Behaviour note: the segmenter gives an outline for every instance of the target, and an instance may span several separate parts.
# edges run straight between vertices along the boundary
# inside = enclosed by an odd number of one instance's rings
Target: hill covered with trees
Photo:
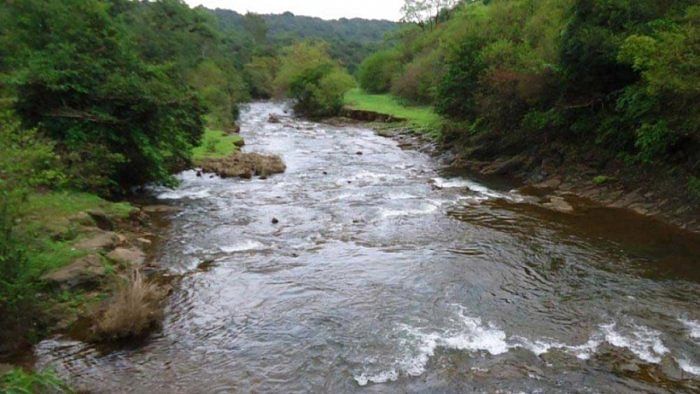
[[[215,15],[222,30],[237,35],[242,35],[253,30],[258,39],[263,38],[276,45],[290,45],[296,42],[311,39],[321,40],[329,43],[329,52],[331,56],[337,59],[352,72],[366,56],[377,50],[387,34],[397,30],[401,24],[384,20],[370,20],[355,18],[351,19],[325,20],[321,18],[295,15],[289,12],[281,14],[255,15],[251,14],[243,15],[231,10],[218,9],[210,11]]]
[[[460,147],[461,154],[469,160],[491,161],[497,158],[518,157],[523,165],[558,168],[565,162],[590,166],[600,172],[626,172],[651,182],[666,183],[676,198],[700,201],[700,25],[700,6],[692,0],[653,1],[603,0],[505,0],[474,1],[407,0],[404,9],[406,19],[417,23],[403,27],[394,44],[369,56],[362,64],[358,73],[360,85],[368,92],[392,94],[407,103],[430,105],[445,119],[443,127],[444,142]]]

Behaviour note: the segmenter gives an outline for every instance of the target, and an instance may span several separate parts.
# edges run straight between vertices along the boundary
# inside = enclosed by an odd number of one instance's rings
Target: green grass
[[[235,143],[243,139],[238,135],[226,135],[223,131],[207,129],[205,131],[201,145],[193,150],[193,159],[196,163],[199,160],[225,157],[232,154],[238,150],[238,149]]]
[[[404,105],[394,97],[388,94],[369,94],[357,88],[347,92],[345,96],[345,103],[348,108],[375,112],[394,116],[400,118],[406,119],[408,123],[419,131],[434,135],[438,135],[441,122],[441,117],[433,111],[432,107],[420,106],[410,106]]]
[[[15,369],[0,377],[0,392],[10,394],[24,394],[49,392],[56,393],[67,393],[72,392],[57,376],[55,373],[49,370],[36,372],[26,372],[20,369]]]

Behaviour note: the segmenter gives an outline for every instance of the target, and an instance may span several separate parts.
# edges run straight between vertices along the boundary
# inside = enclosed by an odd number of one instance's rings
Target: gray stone
[[[107,231],[113,231],[115,226],[112,218],[103,211],[101,210],[91,210],[86,212],[94,221],[98,228]]]
[[[181,208],[165,205],[152,205],[150,206],[146,206],[142,207],[142,211],[146,213],[152,214],[155,213],[166,213],[179,212]]]
[[[143,251],[139,249],[135,248],[117,248],[110,252],[107,256],[108,259],[116,263],[129,266],[139,266],[144,264],[145,260],[145,255]]]
[[[46,282],[60,287],[66,289],[71,289],[79,287],[85,287],[98,284],[106,274],[106,269],[100,256],[93,254],[81,258],[66,266],[57,270],[44,275],[41,279]]]
[[[551,196],[549,202],[543,204],[544,207],[560,212],[566,213],[570,213],[574,211],[573,206],[566,201],[563,197],[555,196]]]
[[[74,248],[81,250],[98,252],[101,251],[108,251],[116,247],[120,240],[116,233],[105,231],[101,231],[92,233],[81,240],[74,244]]]

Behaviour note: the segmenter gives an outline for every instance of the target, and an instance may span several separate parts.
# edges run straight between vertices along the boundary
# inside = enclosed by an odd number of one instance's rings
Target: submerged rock
[[[555,196],[551,196],[549,202],[543,204],[544,207],[557,211],[564,213],[572,213],[574,210],[573,206],[566,201],[563,197]]]
[[[276,115],[274,114],[270,114],[268,118],[268,122],[274,124],[279,123],[281,122],[280,118]]]
[[[107,272],[100,256],[95,254],[91,254],[75,261],[69,265],[44,275],[40,278],[46,282],[64,289],[72,289],[80,287],[88,287],[98,285]]]
[[[273,174],[283,173],[287,168],[279,156],[265,155],[254,153],[246,153],[238,152],[228,157],[219,159],[208,159],[204,160],[199,163],[203,171],[214,173],[224,178],[235,177],[239,177],[249,179],[256,175],[262,177],[266,177]]]

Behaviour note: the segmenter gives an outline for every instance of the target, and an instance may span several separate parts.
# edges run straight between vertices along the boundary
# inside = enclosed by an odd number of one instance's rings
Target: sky
[[[315,16],[326,19],[337,19],[343,17],[350,18],[357,17],[369,19],[385,19],[397,21],[400,17],[400,9],[403,4],[403,0],[184,0],[191,6],[203,5],[208,8],[232,9],[241,13],[251,12],[265,14],[272,13],[277,14],[289,11],[297,15]]]

